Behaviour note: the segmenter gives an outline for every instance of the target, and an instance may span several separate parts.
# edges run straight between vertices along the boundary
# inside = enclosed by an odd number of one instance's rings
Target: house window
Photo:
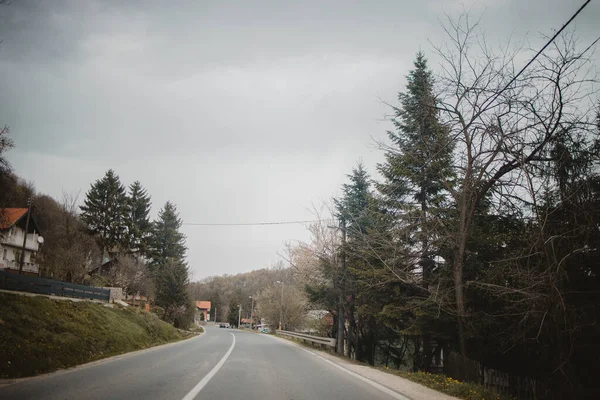
[[[3,249],[3,258],[4,260],[7,259],[7,249]]]

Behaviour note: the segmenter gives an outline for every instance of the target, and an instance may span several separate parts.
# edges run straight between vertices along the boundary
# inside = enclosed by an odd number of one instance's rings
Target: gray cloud
[[[393,102],[418,49],[431,50],[428,40],[438,43],[442,35],[437,20],[460,9],[461,1],[299,2],[178,2],[174,5],[163,1],[54,1],[14,0],[11,6],[0,7],[0,124],[10,124],[17,146],[9,157],[20,175],[35,182],[37,189],[59,198],[62,191],[85,193],[91,182],[113,167],[127,184],[139,179],[153,196],[154,212],[167,200],[174,200],[186,222],[240,222],[312,219],[311,204],[330,199],[360,157],[372,171],[382,155],[373,149],[373,138],[384,138],[389,125],[381,120],[387,111],[379,99]],[[308,238],[303,226],[213,228],[187,226],[190,265],[196,277],[261,268],[276,260],[284,241]],[[527,36],[532,46],[540,45],[540,32],[549,33],[565,21],[581,3],[577,1],[481,1],[469,5],[474,15],[484,12],[482,21],[492,41],[505,41],[510,34],[519,41]],[[591,4],[576,22],[582,43],[591,43],[597,33],[599,5]]]

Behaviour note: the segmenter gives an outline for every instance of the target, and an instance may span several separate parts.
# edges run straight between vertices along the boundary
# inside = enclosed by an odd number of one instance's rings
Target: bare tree
[[[49,239],[42,250],[42,261],[44,268],[44,273],[59,279],[74,282],[83,282],[86,278],[90,268],[100,256],[93,238],[86,234],[83,226],[77,215],[78,205],[78,195],[63,193],[63,199],[56,213],[51,211],[49,207],[44,208],[48,213],[43,216],[47,221],[46,225],[52,230],[48,233]]]
[[[110,285],[123,288],[124,292],[128,295],[142,295],[148,297],[153,294],[153,281],[151,277],[146,264],[141,260],[131,255],[120,255],[115,259],[115,264],[111,269],[107,277]]]
[[[0,176],[9,173],[11,170],[11,166],[5,156],[5,153],[14,147],[14,143],[12,139],[9,135],[10,131],[8,127],[4,125],[4,127],[0,129]]]
[[[298,288],[293,282],[285,282],[283,289],[278,285],[273,284],[267,287],[257,296],[256,303],[256,313],[261,319],[265,319],[272,327],[278,324],[280,317],[282,318],[282,324],[285,330],[293,330],[303,328],[306,323],[306,317],[308,309],[308,302],[302,289]]]
[[[444,26],[448,41],[444,46],[435,47],[441,61],[441,74],[437,77],[439,106],[444,123],[451,129],[456,146],[456,166],[457,182],[446,182],[446,188],[451,194],[456,206],[456,222],[448,231],[447,239],[452,249],[452,269],[460,349],[465,354],[464,318],[466,314],[463,273],[467,246],[477,212],[486,208],[524,212],[531,203],[523,171],[528,166],[551,161],[549,150],[554,139],[561,135],[574,133],[589,126],[592,122],[593,103],[590,99],[597,89],[589,68],[590,60],[585,57],[588,49],[578,50],[573,33],[561,36],[516,79],[515,65],[517,58],[531,58],[533,51],[520,48],[493,49],[488,44],[477,23],[472,24],[467,14],[463,14],[456,20],[449,18]]]

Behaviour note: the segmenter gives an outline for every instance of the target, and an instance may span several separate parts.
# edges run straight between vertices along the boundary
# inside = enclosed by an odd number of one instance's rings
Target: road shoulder
[[[303,346],[290,340],[271,335],[267,335],[275,339],[299,348],[322,358],[339,366],[346,370],[359,375],[363,377],[411,399],[412,400],[459,400],[458,398],[439,392],[419,384],[395,375],[387,373],[371,367],[353,362],[349,360],[338,357],[327,352]]]

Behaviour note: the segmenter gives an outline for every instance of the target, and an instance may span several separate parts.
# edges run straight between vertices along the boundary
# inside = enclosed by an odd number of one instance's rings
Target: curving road
[[[86,366],[26,380],[0,388],[0,398],[5,399],[167,399],[180,400],[203,399],[254,399],[267,400],[338,399],[348,400],[369,399],[384,400],[405,398],[375,385],[301,348],[278,339],[255,333],[208,327],[205,334],[197,338],[128,355]]]

